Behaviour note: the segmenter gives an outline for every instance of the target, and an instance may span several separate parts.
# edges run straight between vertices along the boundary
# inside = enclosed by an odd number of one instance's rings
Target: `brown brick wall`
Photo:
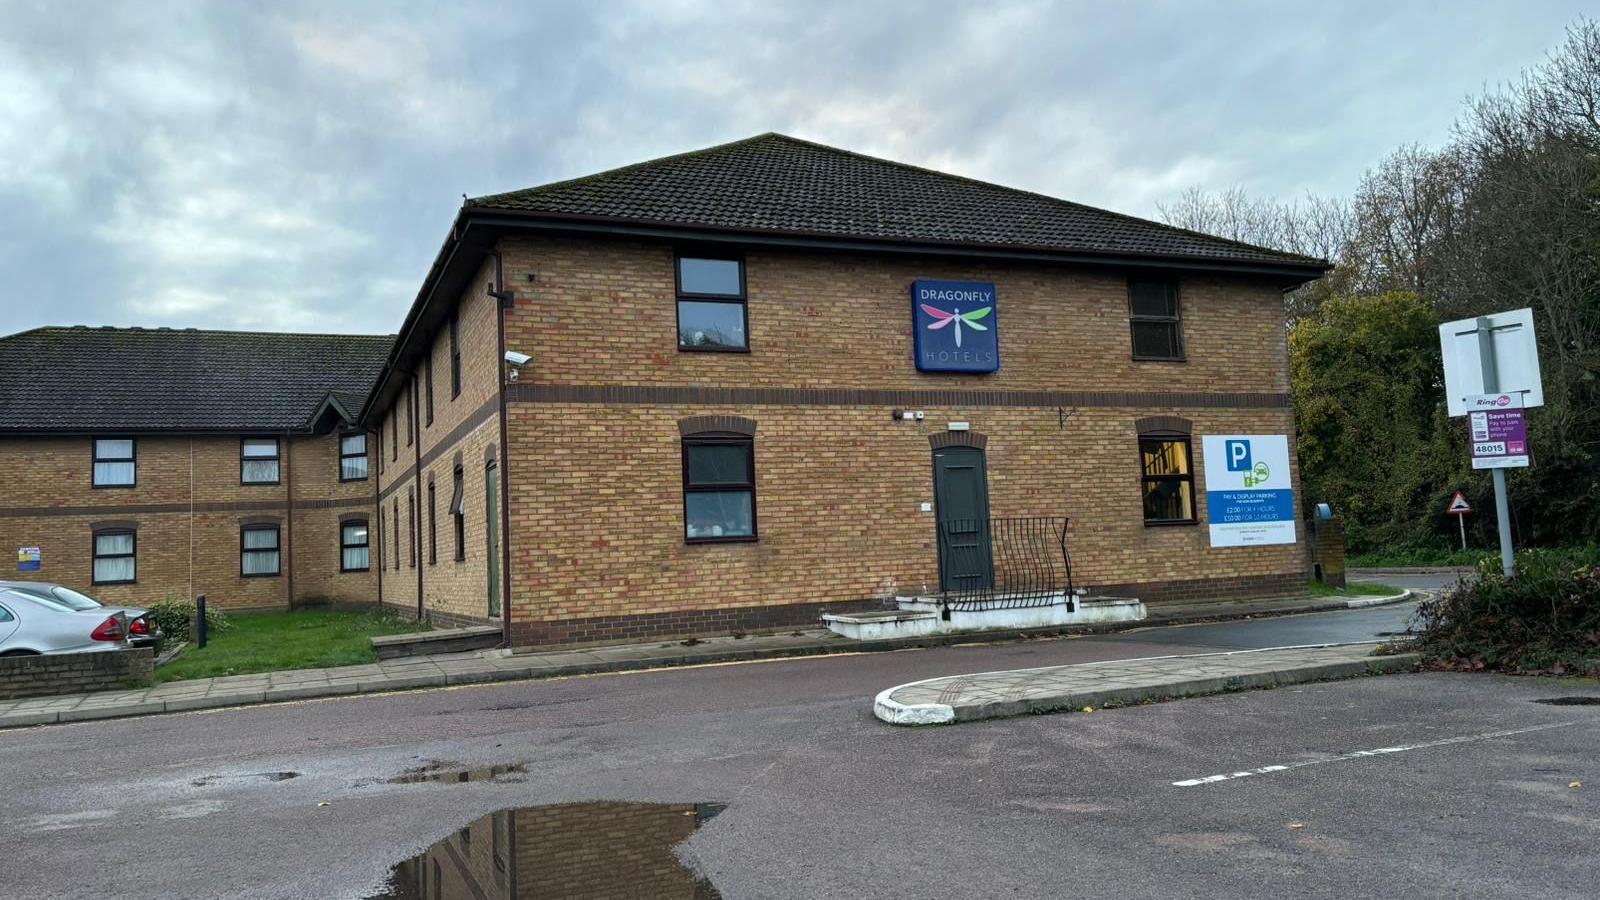
[[[671,247],[633,242],[519,238],[503,242],[507,280],[519,293],[507,320],[507,347],[533,353],[509,405],[513,622],[517,643],[566,642],[803,624],[829,603],[857,604],[938,584],[934,515],[919,508],[933,499],[930,439],[958,420],[986,441],[992,516],[1072,516],[1070,540],[1077,585],[1148,593],[1151,599],[1291,593],[1305,577],[1304,546],[1210,549],[1205,520],[1201,435],[1236,432],[1293,434],[1280,294],[1273,284],[1248,278],[1186,277],[1181,284],[1187,362],[1132,362],[1125,275],[1063,267],[962,265],[858,256],[758,252],[747,255],[751,354],[684,353],[677,350]],[[760,541],[740,544],[685,544],[683,537],[680,420],[729,415],[754,419]],[[997,284],[1002,370],[984,376],[917,373],[911,358],[910,282],[917,278],[989,280]],[[1198,525],[1148,528],[1142,520],[1136,419],[1177,416],[1192,422]],[[889,393],[926,414],[921,424],[891,420],[891,405],[860,400]]]
[[[485,486],[486,454],[499,455],[498,390],[500,371],[495,301],[486,294],[492,271],[486,263],[459,298],[459,334],[462,362],[461,393],[452,399],[448,324],[430,337],[434,390],[434,421],[428,422],[425,366],[419,366],[412,380],[417,399],[417,446],[406,446],[404,408],[387,410],[384,416],[384,467],[379,481],[388,528],[384,538],[383,603],[416,615],[419,566],[421,573],[425,615],[443,626],[490,623],[489,616]],[[448,511],[453,485],[453,470],[459,456],[464,473],[464,559],[457,560],[454,526]],[[416,498],[415,534],[419,545],[414,566],[408,543],[413,533],[407,498]],[[399,501],[401,557],[395,560],[393,523],[396,497]],[[399,427],[398,458],[391,460],[390,430]],[[429,525],[435,517],[433,537],[437,542],[437,554],[432,556]],[[428,488],[430,478],[434,486],[434,502],[430,510]],[[419,478],[417,467],[419,453],[422,467]]]
[[[239,436],[170,437],[137,435],[137,486],[130,488],[91,488],[91,437],[0,439],[0,544],[6,572],[15,572],[9,556],[20,546],[40,546],[43,568],[17,577],[59,582],[82,589],[105,602],[142,606],[201,593],[224,609],[284,608],[292,603],[330,601],[361,603],[375,599],[375,574],[339,572],[339,519],[370,514],[372,481],[338,482],[338,435],[284,437],[280,444],[280,480],[278,485],[240,485]],[[92,585],[92,532],[108,522],[135,527],[137,582],[123,585]],[[279,525],[281,575],[244,578],[240,572],[240,527],[248,522]]]
[[[144,684],[153,675],[154,651],[145,647],[109,651],[0,658],[0,700],[16,698],[126,689],[132,683]]]

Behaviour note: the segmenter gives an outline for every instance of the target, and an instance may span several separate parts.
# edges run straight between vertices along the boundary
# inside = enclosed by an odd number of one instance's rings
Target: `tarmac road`
[[[1194,652],[1273,642],[1317,643],[1393,627],[1403,608],[1386,608],[1088,638],[795,660],[427,691],[0,732],[0,884],[6,897],[362,897],[376,889],[393,863],[499,808],[602,799],[728,804],[679,850],[728,897],[1397,897],[1594,897],[1600,819],[1594,746],[1600,707],[1536,705],[1535,698],[1600,691],[1595,685],[1446,674],[1390,676],[1115,710],[916,729],[893,728],[871,718],[870,697],[884,686],[950,672]],[[523,783],[387,784],[380,780],[433,759],[466,766],[527,763]],[[1175,783],[1278,765],[1288,768],[1185,787]],[[277,782],[259,776],[273,771],[299,774]]]

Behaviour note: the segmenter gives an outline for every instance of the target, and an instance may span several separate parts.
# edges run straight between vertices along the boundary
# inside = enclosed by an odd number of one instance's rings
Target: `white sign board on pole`
[[[1478,395],[1500,393],[1521,394],[1523,408],[1543,406],[1542,383],[1531,308],[1526,308],[1477,318],[1446,322],[1439,327],[1449,416],[1467,415],[1471,410],[1469,399]],[[1490,338],[1485,348],[1479,340],[1484,332]],[[1485,360],[1492,363],[1494,371],[1485,373]]]
[[[1213,548],[1296,543],[1296,517],[1289,462],[1288,441],[1286,435],[1207,435],[1202,438],[1210,543]]]

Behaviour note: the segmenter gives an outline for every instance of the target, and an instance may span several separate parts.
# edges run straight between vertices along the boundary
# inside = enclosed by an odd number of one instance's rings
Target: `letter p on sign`
[[[1253,468],[1252,461],[1250,442],[1246,440],[1227,440],[1225,446],[1228,471],[1236,471],[1249,472]]]

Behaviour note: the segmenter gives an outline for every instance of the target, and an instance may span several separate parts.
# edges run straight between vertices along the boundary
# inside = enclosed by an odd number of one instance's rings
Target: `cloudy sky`
[[[909,3],[711,0],[513,4],[373,2],[173,3],[0,0],[0,303],[6,332],[49,323],[380,332],[396,330],[462,198],[534,185],[771,130],[1146,216],[1189,186],[1217,189],[1238,185],[1260,195],[1348,194],[1364,170],[1399,143],[1441,144],[1465,98],[1539,60],[1586,4],[1574,2],[1063,2]]]

